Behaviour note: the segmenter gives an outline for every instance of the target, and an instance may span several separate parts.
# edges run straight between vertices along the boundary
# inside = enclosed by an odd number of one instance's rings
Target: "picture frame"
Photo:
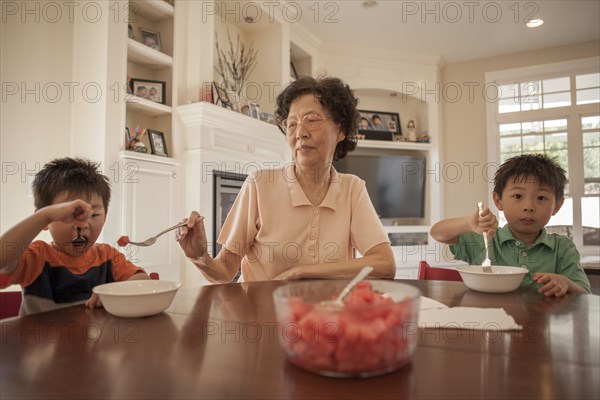
[[[156,131],[151,129],[147,129],[149,142],[150,144],[152,154],[160,156],[168,157],[168,153],[165,138],[163,132]]]
[[[135,78],[130,78],[130,87],[133,95],[142,98],[150,100],[162,104],[166,104],[166,81],[160,81],[150,80]]]
[[[140,42],[145,45],[151,48],[160,52],[162,51],[161,41],[159,32],[151,30],[146,28],[141,27],[139,28],[140,34]]]
[[[372,140],[388,140],[393,141],[395,136],[402,136],[402,131],[399,113],[381,111],[365,110],[358,110],[360,114],[359,127],[359,137]]]
[[[128,24],[128,38],[133,39],[135,39],[134,35],[134,31],[132,25],[130,24]]]
[[[220,101],[222,107],[230,109],[234,109],[233,108],[232,104],[228,96],[226,91],[222,86],[215,82],[213,82],[214,92],[216,95],[215,104],[219,104]]]
[[[247,104],[243,104],[240,109],[240,113],[241,113],[247,116],[250,116],[250,108],[248,104],[246,103]]]
[[[126,141],[127,145],[128,144],[133,141],[134,137],[135,136],[132,136],[129,128],[127,127],[125,127]]]
[[[214,95],[213,84],[212,82],[205,82],[202,84],[201,91],[201,96],[200,94],[201,101],[213,104],[215,103]]]
[[[249,113],[252,118],[260,120],[261,113],[260,111],[260,107],[257,103],[251,102],[248,103],[249,109]]]

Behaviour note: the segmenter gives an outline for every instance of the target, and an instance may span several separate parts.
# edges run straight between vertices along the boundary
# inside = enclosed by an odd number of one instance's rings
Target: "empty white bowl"
[[[460,266],[457,268],[466,286],[476,291],[492,293],[504,293],[512,291],[518,288],[528,270],[524,268],[508,266],[492,266],[492,273],[487,273],[483,272],[482,266],[474,265]]]
[[[121,317],[143,317],[157,314],[169,307],[177,291],[181,287],[181,283],[172,281],[160,280],[131,280],[104,284],[94,287],[92,291],[99,296],[103,306],[110,314]]]

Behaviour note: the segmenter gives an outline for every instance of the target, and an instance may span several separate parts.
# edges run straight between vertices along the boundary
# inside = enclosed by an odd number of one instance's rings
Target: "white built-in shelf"
[[[141,1],[130,1],[130,11],[131,15],[130,18],[135,18],[135,15],[138,14],[154,22],[158,22],[168,18],[172,18],[174,14],[174,6],[163,0],[143,0]]]
[[[370,140],[364,140],[362,139],[358,141],[357,149],[358,148],[389,149],[396,150],[428,150],[432,148],[432,143],[406,142]]]
[[[150,68],[156,69],[172,67],[173,63],[173,57],[153,49],[135,40],[128,38],[128,50],[127,54],[128,60],[140,64],[142,64]]]
[[[172,165],[176,166],[181,164],[175,159],[170,157],[166,157],[150,154],[137,152],[126,150],[120,150],[120,158],[132,159],[146,161],[163,164]]]
[[[133,111],[138,112],[150,116],[155,117],[163,115],[167,115],[172,113],[172,108],[169,106],[146,99],[136,96],[128,94],[126,97],[127,111]]]

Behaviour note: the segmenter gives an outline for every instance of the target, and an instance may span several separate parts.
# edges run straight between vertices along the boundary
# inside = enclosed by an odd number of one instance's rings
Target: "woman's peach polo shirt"
[[[323,201],[319,206],[313,206],[308,200],[296,178],[293,163],[281,168],[259,170],[249,174],[221,230],[218,240],[226,249],[241,256],[242,281],[270,280],[293,266],[323,263],[332,263],[352,258],[354,248],[363,255],[378,244],[389,243],[389,239],[368,196],[364,181],[353,175],[339,173],[332,168],[331,184]]]

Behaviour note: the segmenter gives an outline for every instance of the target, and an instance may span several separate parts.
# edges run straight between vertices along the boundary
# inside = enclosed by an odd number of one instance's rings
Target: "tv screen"
[[[419,218],[424,218],[425,190],[425,178],[426,158],[422,156],[390,155],[379,156],[371,155],[355,155],[347,155],[345,158],[334,163],[335,167],[339,172],[357,175],[366,182],[366,187],[376,211],[382,219]]]

